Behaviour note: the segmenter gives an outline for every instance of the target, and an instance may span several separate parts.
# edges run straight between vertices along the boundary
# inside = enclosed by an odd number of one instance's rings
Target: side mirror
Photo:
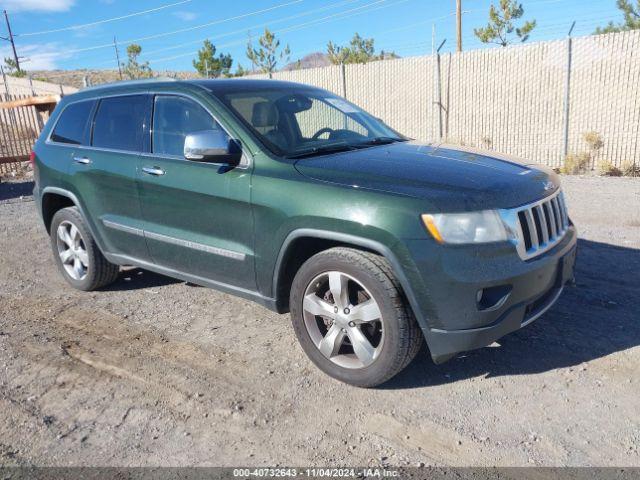
[[[240,145],[232,139],[221,129],[215,130],[206,130],[194,132],[185,136],[184,147],[184,155],[185,159],[198,162],[217,163],[231,164],[236,165],[240,163],[242,157],[242,153]]]

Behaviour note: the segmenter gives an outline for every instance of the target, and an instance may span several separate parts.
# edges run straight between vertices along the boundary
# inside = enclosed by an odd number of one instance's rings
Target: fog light
[[[501,286],[488,287],[477,291],[476,296],[477,308],[481,311],[494,310],[500,308],[505,302],[511,293],[512,287],[511,285],[499,285]]]

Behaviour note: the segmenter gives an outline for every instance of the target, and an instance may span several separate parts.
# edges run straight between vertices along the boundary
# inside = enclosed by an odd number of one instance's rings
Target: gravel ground
[[[498,345],[468,353],[441,366],[434,366],[425,351],[396,379],[375,390],[356,389],[327,378],[311,365],[296,342],[288,318],[237,298],[136,269],[123,272],[118,282],[105,291],[86,293],[71,290],[55,270],[48,241],[28,195],[30,185],[0,183],[0,465],[116,466],[185,465],[451,465],[640,466],[640,379],[640,180],[620,178],[571,177],[563,179],[569,206],[580,233],[576,288],[567,289],[556,306],[532,325],[501,340]]]

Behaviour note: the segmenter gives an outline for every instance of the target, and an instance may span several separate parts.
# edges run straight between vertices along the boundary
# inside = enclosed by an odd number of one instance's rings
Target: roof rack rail
[[[157,77],[143,79],[129,80],[120,80],[112,82],[103,83],[84,88],[80,91],[88,91],[96,89],[106,88],[114,86],[125,85],[137,85],[150,83],[165,82],[176,82],[180,80],[174,77],[162,76]]]

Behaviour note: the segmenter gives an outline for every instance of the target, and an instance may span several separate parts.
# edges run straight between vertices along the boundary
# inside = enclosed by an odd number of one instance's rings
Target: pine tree
[[[228,76],[233,62],[233,60],[230,54],[219,54],[216,58],[216,48],[209,40],[205,40],[203,46],[197,53],[198,58],[193,60],[193,66],[199,73],[201,75],[208,78],[217,78],[221,76]]]
[[[523,6],[514,0],[499,0],[499,7],[491,4],[489,12],[489,22],[486,27],[474,29],[474,33],[479,40],[483,43],[494,43],[503,46],[507,46],[513,43],[517,38],[521,42],[525,42],[536,25],[536,21],[527,21],[520,27],[514,26],[514,21],[519,19],[523,16],[524,12]],[[515,31],[516,38],[512,35]]]
[[[264,33],[259,39],[259,48],[255,48],[250,44],[247,45],[247,56],[258,69],[264,73],[273,73],[280,61],[288,62],[290,55],[290,49],[288,44],[282,50],[280,47],[280,42],[270,30],[266,29]]]
[[[394,52],[387,52],[381,51],[379,55],[375,53],[374,40],[373,38],[366,39],[355,33],[348,46],[339,46],[330,41],[327,46],[327,55],[330,62],[337,65],[342,64],[351,64],[358,63],[363,64],[372,61],[381,60],[391,58],[399,58]]]
[[[630,0],[617,0],[617,8],[621,10],[624,16],[624,23],[616,24],[610,21],[606,27],[598,27],[595,32],[595,34],[600,34],[617,32],[640,29],[640,0],[637,0],[637,4],[634,8]]]
[[[141,64],[138,62],[138,58],[143,48],[137,44],[131,44],[127,47],[126,51],[128,59],[126,64],[122,63],[123,71],[130,79],[148,78],[152,77],[153,73],[149,65],[148,61]]]

